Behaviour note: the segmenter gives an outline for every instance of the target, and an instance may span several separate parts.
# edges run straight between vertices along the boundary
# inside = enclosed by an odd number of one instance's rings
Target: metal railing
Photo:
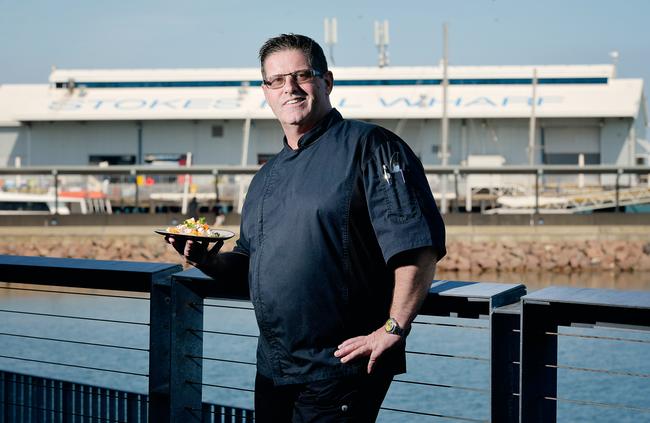
[[[615,354],[620,359],[624,352],[632,343],[646,347],[646,353],[650,351],[650,339],[647,335],[650,330],[650,292],[628,292],[599,289],[581,289],[561,287],[549,287],[522,297],[520,371],[521,384],[520,397],[520,421],[533,422],[557,421],[558,405],[569,405],[599,410],[597,412],[580,420],[593,421],[606,410],[613,411],[612,418],[626,412],[633,417],[629,421],[643,421],[650,418],[650,405],[648,401],[650,389],[650,369],[635,371],[628,366],[635,367],[638,363],[622,361],[617,365],[618,369],[600,367],[604,363],[589,365],[589,355],[564,365],[559,359],[560,342],[570,338],[594,341],[601,343],[593,349],[594,356],[601,355],[602,342],[615,342],[617,346]],[[601,399],[594,399],[584,393],[591,393],[574,383],[562,393],[558,393],[558,375],[561,371],[568,380],[579,378],[581,374],[595,374],[606,378],[600,380],[601,386],[614,386],[622,382],[626,385],[636,387],[618,401],[612,401],[609,395],[601,395]],[[614,336],[605,336],[593,329],[598,328],[616,328]],[[584,328],[579,332],[563,331],[561,327],[577,327]],[[613,361],[617,357],[607,357]]]
[[[548,165],[526,166],[513,165],[493,167],[481,166],[428,166],[424,168],[437,200],[446,202],[443,212],[469,211],[478,208],[483,212],[511,214],[571,213],[602,209],[618,211],[623,207],[650,203],[650,166],[584,165]],[[236,208],[240,207],[250,179],[226,181],[222,179],[254,175],[261,166],[240,166],[198,165],[190,167],[128,166],[119,165],[106,167],[86,166],[37,166],[17,168],[0,168],[0,176],[5,177],[5,191],[11,176],[18,179],[11,190],[20,190],[28,177],[39,177],[37,184],[41,191],[50,192],[54,201],[53,214],[59,213],[59,205],[64,201],[60,193],[63,186],[71,185],[73,190],[88,188],[88,178],[95,178],[95,186],[106,180],[107,185],[101,187],[107,199],[120,202],[108,207],[108,211],[117,208],[155,211],[157,204],[180,204],[181,198],[190,199],[196,197],[203,205],[227,203]],[[193,191],[188,193],[186,183],[155,183],[153,177],[185,178],[194,177]],[[94,210],[99,207],[89,199],[88,209]],[[78,178],[66,184],[62,178]],[[152,186],[146,184],[147,177],[152,177]]]
[[[134,343],[122,343],[96,336],[108,326],[91,329],[90,339],[62,335],[53,330],[46,333],[12,330],[6,318],[0,340],[6,347],[8,339],[42,343],[16,352],[3,348],[2,363],[14,362],[36,366],[30,372],[18,371],[0,373],[0,423],[30,421],[172,421],[253,421],[252,382],[255,364],[254,351],[257,335],[254,323],[242,328],[236,326],[245,319],[254,321],[246,287],[210,279],[195,269],[184,271],[178,265],[9,256],[0,256],[1,291],[25,295],[79,296],[96,300],[145,303],[149,319],[131,320],[112,305],[98,315],[80,315],[79,310],[47,311],[37,307],[2,307],[0,313],[27,319],[46,319],[58,326],[64,321],[84,322],[90,325],[111,325],[124,332],[123,327],[134,325],[148,331],[148,348]],[[630,368],[584,363],[564,359],[563,340],[618,343],[626,347],[614,350],[618,354],[650,345],[650,293],[627,293],[619,291],[567,288],[549,288],[527,295],[522,284],[510,284],[434,281],[409,339],[407,350],[409,373],[397,376],[380,412],[380,421],[551,422],[564,416],[566,405],[582,409],[615,410],[619,422],[628,414],[639,421],[650,416],[650,406],[642,384],[650,381],[650,372],[632,359]],[[608,401],[586,395],[568,395],[562,391],[576,379],[575,373],[596,377],[622,378],[627,383],[607,385],[606,393],[632,384],[641,396],[627,401]],[[84,361],[73,355],[57,358],[54,346],[70,344],[79,349],[98,349],[147,355],[148,371],[133,369],[129,358],[112,363]],[[84,376],[92,372],[146,380],[145,392],[135,393],[113,386],[103,386]],[[613,326],[622,333],[581,332],[584,325]],[[79,377],[55,377],[48,369],[60,367]],[[215,327],[212,311],[225,310]],[[570,351],[569,359],[586,348],[579,344]],[[471,341],[455,346],[460,335]],[[638,361],[648,353],[636,351]],[[414,403],[406,400],[414,397],[423,399]],[[239,339],[241,349],[232,350]],[[215,349],[221,343],[230,348]],[[141,342],[147,337],[135,336]]]

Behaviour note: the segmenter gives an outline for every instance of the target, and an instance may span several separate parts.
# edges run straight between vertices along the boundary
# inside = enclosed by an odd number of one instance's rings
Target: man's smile
[[[305,100],[305,98],[303,97],[299,97],[297,98],[293,98],[285,102],[284,105],[292,105],[297,104]]]

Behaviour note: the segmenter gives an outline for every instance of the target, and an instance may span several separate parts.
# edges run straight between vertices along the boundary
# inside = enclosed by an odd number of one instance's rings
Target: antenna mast
[[[334,51],[334,45],[337,44],[337,18],[324,18],[324,29],[325,43],[328,47],[330,63],[333,67],[335,64],[333,49]]]
[[[389,27],[388,20],[384,20],[383,22],[375,21],[374,24],[374,35],[375,43],[379,51],[379,67],[382,68],[389,65],[388,53],[387,49],[389,41]]]

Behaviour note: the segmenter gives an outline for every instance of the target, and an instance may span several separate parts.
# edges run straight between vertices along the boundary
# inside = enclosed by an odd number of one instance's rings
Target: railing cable
[[[224,308],[230,309],[249,310],[251,311],[255,309],[252,307],[238,306],[224,305],[218,304],[204,303],[203,306],[207,307]],[[191,303],[191,304],[196,306],[200,306],[202,304],[195,303]]]
[[[415,411],[398,409],[386,407],[381,407],[381,410],[384,410],[409,414],[437,417],[445,419],[470,422],[484,423],[488,423],[488,420],[477,419],[464,417],[446,415],[434,413],[421,412]]]
[[[639,407],[621,404],[613,403],[605,403],[593,401],[581,400],[570,399],[566,398],[545,396],[544,399],[552,401],[572,403],[580,405],[598,406],[599,407],[621,409],[644,412],[650,412],[650,408]]]
[[[188,331],[196,333],[204,333],[213,334],[224,335],[235,336],[244,337],[255,338],[259,338],[259,336],[257,335],[244,334],[229,332],[220,331],[204,330],[199,330],[191,329]]]
[[[626,371],[620,371],[600,369],[588,368],[579,367],[562,365],[558,365],[546,364],[545,367],[548,368],[563,369],[570,370],[587,372],[600,373],[621,376],[626,376],[644,378],[650,378],[650,374],[639,373]]]
[[[0,358],[10,359],[22,361],[32,362],[62,366],[67,367],[77,368],[89,370],[93,370],[113,373],[129,375],[145,377],[149,377],[150,376],[147,374],[110,369],[109,369],[78,365],[54,362],[42,360],[19,357],[12,356],[0,355]]]
[[[191,355],[186,355],[187,358],[196,359],[200,359],[214,361],[230,363],[238,364],[249,365],[255,366],[257,364],[255,362],[251,362],[235,360],[219,358],[215,357],[195,356]]]
[[[414,381],[398,379],[394,379],[394,382],[398,383],[413,384],[433,387],[437,387],[453,389],[463,390],[484,393],[489,394],[491,390],[487,389],[468,387],[459,386],[455,385],[451,385],[439,384],[427,382]]]
[[[550,332],[545,332],[546,336],[547,335],[562,337],[573,337],[589,339],[609,340],[616,341],[630,342],[637,343],[650,344],[650,340],[638,339],[630,338],[614,337],[594,335],[569,334],[566,333]]]
[[[226,389],[235,390],[254,393],[254,389],[247,388],[235,387],[230,386],[213,384],[201,382],[197,382],[188,380],[186,380],[186,383],[196,385],[212,387]]]
[[[0,336],[13,336],[19,338],[36,339],[46,341],[62,342],[79,345],[89,345],[95,347],[115,348],[123,350],[150,352],[148,348],[127,347],[120,345],[102,344],[94,342],[75,341],[68,339],[50,338],[43,336],[39,336],[23,335],[16,333],[10,333],[0,332]]]
[[[100,297],[119,298],[128,299],[147,300],[151,299],[148,297],[140,297],[119,295],[109,294],[105,294],[89,293],[73,291],[65,291],[37,289],[30,288],[8,287],[4,287],[0,286],[0,289],[37,292],[52,293],[58,294],[75,295],[93,296]],[[84,289],[89,289],[88,287]]]
[[[133,347],[115,345],[89,342],[69,340],[54,338],[35,336],[26,335],[0,332],[0,336],[9,336],[13,337],[30,339],[43,340],[74,344],[91,346],[95,346],[128,350],[140,351],[145,352],[149,352],[149,349]]]
[[[406,354],[422,355],[429,356],[460,359],[480,361],[489,363],[490,359],[482,357],[472,356],[458,355],[438,353],[426,352],[406,350]]]
[[[14,310],[0,309],[0,312],[19,314],[40,316],[49,317],[62,318],[82,320],[104,322],[110,323],[127,324],[135,325],[150,326],[150,324],[145,322],[138,322],[126,321],[107,319],[94,318],[79,316],[75,316],[52,314],[46,313],[30,312]]]
[[[458,324],[438,323],[430,322],[416,321],[411,322],[414,324],[422,325],[435,326],[444,327],[465,328],[470,329],[489,330],[489,326],[482,326],[468,325]]]

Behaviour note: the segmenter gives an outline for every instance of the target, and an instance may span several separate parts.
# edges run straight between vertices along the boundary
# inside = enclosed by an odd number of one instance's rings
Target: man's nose
[[[284,89],[286,93],[298,92],[302,92],[302,89],[296,80],[292,75],[287,75],[285,81]]]

